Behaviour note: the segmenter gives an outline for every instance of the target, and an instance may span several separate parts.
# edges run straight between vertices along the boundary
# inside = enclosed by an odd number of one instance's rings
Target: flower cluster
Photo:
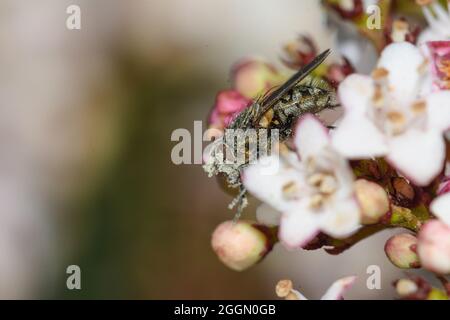
[[[275,153],[262,157],[242,170],[241,179],[247,191],[262,203],[256,211],[257,222],[228,222],[218,227],[213,236],[213,248],[225,264],[236,270],[245,270],[263,259],[277,241],[289,249],[323,249],[332,254],[337,254],[379,231],[389,228],[404,229],[387,240],[384,248],[387,258],[397,267],[403,269],[425,268],[443,282],[443,290],[431,286],[426,280],[412,276],[397,281],[395,285],[399,296],[406,299],[449,299],[450,286],[445,276],[450,274],[450,146],[447,134],[450,128],[450,13],[436,1],[417,1],[414,13],[423,13],[423,21],[428,23],[420,28],[411,24],[406,14],[381,5],[390,1],[378,1],[385,15],[385,28],[380,32],[363,30],[362,21],[366,15],[363,1],[348,1],[330,0],[324,2],[326,9],[338,19],[349,22],[373,44],[379,54],[371,72],[357,73],[345,56],[340,63],[325,63],[315,70],[314,75],[333,84],[336,88],[341,108],[337,116],[338,120],[330,126],[320,116],[309,114],[300,116],[293,125],[290,139],[279,144]],[[246,108],[250,100],[263,94],[286,77],[265,63],[245,62],[234,69],[234,90],[220,93],[210,119],[211,124],[224,130],[236,113]],[[286,45],[283,61],[289,68],[301,68],[311,61],[317,53],[317,46],[311,38],[302,35],[297,41]],[[277,296],[290,300],[306,300],[289,279],[278,282],[276,289]],[[334,283],[322,299],[341,299],[343,291],[353,284],[355,277],[347,277]]]

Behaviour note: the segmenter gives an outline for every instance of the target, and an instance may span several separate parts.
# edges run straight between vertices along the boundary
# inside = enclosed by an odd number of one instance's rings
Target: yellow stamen
[[[383,68],[377,68],[373,70],[372,74],[372,78],[375,80],[380,80],[388,76],[389,72],[387,69]]]

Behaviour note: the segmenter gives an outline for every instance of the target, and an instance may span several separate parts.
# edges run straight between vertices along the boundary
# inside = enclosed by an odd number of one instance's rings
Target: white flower
[[[392,44],[385,48],[378,63],[378,67],[373,73],[372,77],[357,74],[349,76],[339,87],[339,95],[345,111],[344,118],[333,135],[333,144],[337,150],[350,159],[367,158],[383,156],[402,173],[418,185],[428,185],[443,169],[445,158],[445,143],[442,133],[450,127],[450,91],[439,91],[423,95],[424,80],[430,76],[426,70],[426,60],[418,48],[407,42]]]
[[[334,282],[325,293],[320,300],[343,300],[343,294],[353,285],[356,280],[356,276],[350,276],[348,277],[342,278]],[[293,289],[293,283],[289,280],[282,280],[277,284],[276,291],[277,295],[281,298],[284,298],[288,300],[309,300],[297,290]]]
[[[430,206],[431,212],[439,219],[433,219],[422,226],[419,234],[418,253],[423,267],[438,274],[450,274],[450,193],[446,193],[433,201]]]
[[[243,173],[243,182],[246,188],[254,195],[277,211],[282,212],[280,224],[279,239],[290,248],[305,246],[320,230],[334,237],[341,238],[346,237],[353,233],[359,225],[360,217],[359,208],[354,196],[353,182],[353,175],[348,164],[331,146],[327,130],[314,116],[307,115],[298,122],[294,139],[298,154],[288,151],[282,153],[281,157],[274,155],[259,159],[257,163],[246,168]],[[273,218],[267,217],[267,214],[260,212],[259,219],[268,221],[273,224]]]
[[[450,40],[450,8],[449,6],[448,11],[436,1],[432,1],[430,4],[422,6],[422,10],[425,17],[428,23],[429,27],[422,32],[419,37],[418,42],[420,45],[429,41]]]

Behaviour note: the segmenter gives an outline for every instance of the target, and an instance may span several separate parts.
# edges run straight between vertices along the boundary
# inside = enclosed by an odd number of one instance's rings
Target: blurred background
[[[0,298],[127,299],[273,299],[275,283],[282,278],[292,278],[306,296],[318,299],[329,285],[339,277],[355,274],[359,276],[356,286],[346,296],[351,299],[378,299],[395,297],[390,281],[403,275],[389,264],[384,254],[383,244],[389,233],[381,233],[337,257],[321,252],[289,252],[280,246],[260,264],[247,272],[237,273],[224,268],[210,248],[210,235],[217,224],[234,216],[226,207],[231,198],[221,192],[214,179],[208,179],[199,165],[173,165],[169,155],[175,143],[170,141],[171,132],[179,127],[193,131],[193,120],[204,120],[218,90],[229,87],[229,68],[239,58],[256,54],[277,63],[281,46],[301,32],[312,34],[323,49],[332,45],[329,31],[324,26],[318,0],[214,0],[131,0],[69,0],[0,0],[0,68]],[[382,290],[367,290],[367,267],[373,264],[380,266],[382,273]],[[73,3],[81,8],[81,30],[66,29],[67,7]],[[73,264],[81,267],[81,290],[68,290],[66,268]],[[254,206],[245,213],[252,218]]]

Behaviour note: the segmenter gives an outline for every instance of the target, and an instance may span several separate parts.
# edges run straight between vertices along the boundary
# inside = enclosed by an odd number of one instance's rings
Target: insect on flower
[[[240,216],[247,203],[246,190],[241,181],[241,170],[249,164],[252,159],[256,159],[264,151],[270,151],[271,147],[268,142],[273,140],[284,141],[292,136],[294,123],[301,116],[307,113],[315,114],[327,109],[331,109],[338,106],[337,100],[334,88],[325,81],[310,75],[330,54],[330,50],[326,50],[297,72],[282,85],[273,91],[269,90],[265,95],[253,101],[233,119],[225,130],[224,135],[217,139],[205,152],[205,162],[204,169],[210,177],[217,175],[225,175],[227,184],[232,188],[236,188],[240,191],[237,196],[230,204],[230,210],[237,206],[236,220]],[[244,161],[224,161],[224,157],[231,153],[234,160],[242,154]],[[257,139],[258,146],[254,148],[249,147]],[[265,139],[261,139],[261,134],[265,134]]]

